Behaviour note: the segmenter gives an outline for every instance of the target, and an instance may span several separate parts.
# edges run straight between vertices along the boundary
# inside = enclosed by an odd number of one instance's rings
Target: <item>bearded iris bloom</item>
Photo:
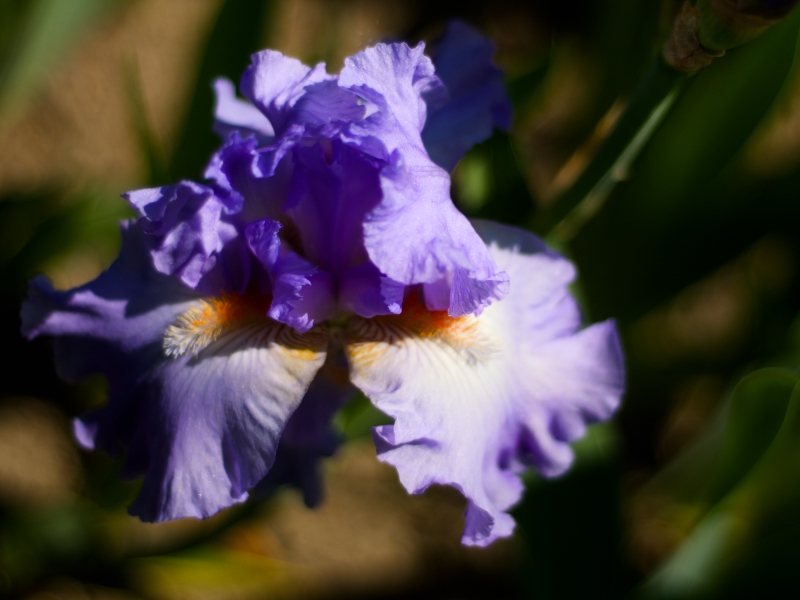
[[[434,483],[455,486],[468,500],[463,543],[483,545],[512,532],[514,523],[506,511],[521,498],[520,472],[532,464],[546,477],[564,473],[573,458],[569,443],[584,434],[587,423],[609,418],[624,391],[622,358],[615,326],[609,321],[580,330],[580,313],[567,288],[575,274],[572,265],[531,234],[489,222],[469,222],[451,203],[449,171],[469,147],[510,123],[510,108],[499,71],[491,65],[491,45],[468,26],[452,23],[433,61],[423,54],[425,45],[381,44],[348,58],[340,75],[328,75],[323,64],[310,68],[273,50],[257,53],[241,80],[241,101],[228,80],[217,80],[216,130],[225,142],[209,163],[203,184],[189,181],[125,194],[140,218],[122,224],[123,244],[118,260],[94,281],[71,291],[54,291],[45,278],[34,279],[22,316],[26,336],[54,335],[57,369],[64,379],[77,380],[99,371],[109,380],[109,405],[76,421],[74,434],[84,447],[126,454],[124,476],[145,478],[130,512],[147,521],[209,516],[248,497],[248,492],[287,482],[300,486],[311,505],[319,496],[316,462],[336,448],[330,418],[357,387],[395,423],[373,430],[379,458],[395,466],[407,491],[417,494]]]

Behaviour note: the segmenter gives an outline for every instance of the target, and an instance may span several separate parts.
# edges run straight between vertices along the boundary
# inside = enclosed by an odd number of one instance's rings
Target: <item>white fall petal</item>
[[[523,487],[517,475],[530,463],[545,477],[562,474],[572,462],[570,443],[584,434],[586,424],[608,418],[618,406],[624,386],[624,366],[614,322],[598,323],[579,332],[580,312],[567,287],[576,274],[570,262],[550,250],[535,236],[515,229],[481,222],[475,224],[498,266],[510,275],[510,295],[486,308],[479,316],[450,317],[443,311],[428,311],[421,297],[408,297],[402,315],[352,320],[345,348],[351,368],[351,380],[382,410],[396,419],[394,424],[375,429],[379,458],[397,467],[403,485],[412,493],[420,493],[433,484],[448,484],[458,489],[469,499],[463,543],[481,545],[511,533],[515,524],[506,511],[520,499]]]

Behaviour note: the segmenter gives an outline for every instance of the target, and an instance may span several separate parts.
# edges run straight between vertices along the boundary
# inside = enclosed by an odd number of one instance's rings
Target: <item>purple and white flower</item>
[[[471,223],[452,205],[448,172],[471,145],[489,137],[494,127],[509,127],[510,109],[499,71],[491,65],[491,45],[468,26],[452,23],[433,62],[423,54],[425,45],[381,44],[349,57],[340,75],[328,75],[323,64],[311,68],[271,50],[255,54],[241,82],[242,101],[229,81],[217,80],[216,130],[225,140],[206,170],[206,183],[183,182],[124,195],[141,216],[124,224],[120,258],[95,281],[67,292],[53,290],[46,278],[35,279],[22,313],[26,336],[54,335],[57,369],[64,379],[77,380],[97,371],[109,378],[110,404],[75,421],[76,439],[87,448],[126,453],[125,476],[145,478],[131,512],[148,521],[208,516],[257,492],[288,482],[302,487],[310,505],[320,496],[315,463],[336,448],[329,424],[334,413],[358,387],[395,422],[374,431],[379,458],[395,466],[406,489],[417,494],[433,484],[454,485],[468,500],[463,543],[483,545],[514,530],[507,511],[523,493],[518,474],[532,464],[545,476],[561,475],[573,459],[569,443],[583,435],[587,423],[607,419],[618,405],[624,386],[623,362],[615,326],[609,321],[580,330],[580,313],[567,288],[575,274],[572,265],[531,234],[486,222]]]

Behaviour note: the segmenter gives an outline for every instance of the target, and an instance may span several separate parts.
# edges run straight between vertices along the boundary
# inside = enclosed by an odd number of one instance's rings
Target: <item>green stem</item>
[[[656,131],[685,87],[688,80],[687,74],[676,70],[666,64],[659,55],[640,84],[614,129],[602,144],[587,167],[568,190],[560,196],[534,228],[543,235],[555,232],[559,238],[568,239],[590,218],[597,212],[618,182],[627,177],[630,167]]]

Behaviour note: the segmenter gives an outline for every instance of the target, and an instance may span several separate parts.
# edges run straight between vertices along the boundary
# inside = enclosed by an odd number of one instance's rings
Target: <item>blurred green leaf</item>
[[[485,218],[507,223],[519,223],[529,214],[533,207],[533,201],[521,169],[510,134],[496,130],[490,139],[472,148],[459,164],[453,174],[454,188],[453,192],[456,203],[470,217]]]
[[[743,479],[771,444],[783,422],[791,395],[800,378],[796,373],[782,369],[762,369],[747,376],[737,385],[731,396],[728,410],[725,440],[716,477],[712,485],[710,500],[714,504]]]
[[[726,555],[735,544],[741,539],[742,525],[733,515],[722,512],[713,512],[704,519],[666,564],[657,571],[636,594],[636,598],[688,600],[714,597],[725,569]]]
[[[764,593],[800,592],[800,586],[793,576],[781,569],[776,572],[760,560],[762,552],[800,558],[800,552],[793,541],[787,548],[785,531],[796,531],[800,526],[800,399],[800,387],[796,374],[774,369],[758,371],[745,379],[735,390],[731,408],[731,428],[721,466],[721,492],[736,478],[741,479],[726,496],[716,504],[669,560],[644,584],[638,595],[645,598],[672,599],[752,597],[754,589]]]
[[[136,588],[150,597],[163,599],[197,597],[280,597],[289,585],[294,592],[303,583],[297,568],[267,556],[252,553],[231,551],[224,548],[206,546],[166,556],[142,558],[132,562],[130,572]]]
[[[612,462],[618,457],[621,446],[621,440],[618,428],[614,421],[607,421],[591,425],[587,429],[586,434],[572,445],[575,456],[575,463],[573,468],[578,469],[588,467],[596,463]]]
[[[200,177],[211,155],[222,144],[212,129],[214,100],[212,84],[215,77],[225,77],[237,83],[250,61],[250,56],[268,42],[264,38],[265,22],[274,13],[273,0],[225,0],[213,29],[206,43],[188,109],[169,169],[171,176],[176,179]]]
[[[781,516],[782,511],[795,512],[800,505],[800,426],[800,385],[796,385],[792,392],[783,421],[774,439],[762,456],[739,486],[732,491],[728,501],[732,508],[753,519],[758,525],[763,526]]]
[[[144,95],[137,58],[133,54],[125,64],[125,77],[126,87],[133,126],[139,145],[140,150],[148,170],[147,177],[148,185],[153,186],[170,184],[171,180],[167,167],[163,146],[153,130]]]
[[[131,210],[123,200],[111,197],[101,192],[86,192],[72,197],[51,191],[7,198],[0,203],[0,233],[6,234],[0,241],[0,292],[17,294],[28,278],[42,271],[48,262],[80,247],[92,247],[97,255],[112,259],[119,242],[119,220],[131,216]]]
[[[347,405],[338,412],[334,420],[334,427],[348,440],[370,435],[373,427],[382,425],[391,424],[395,421],[390,417],[375,407],[363,393],[359,392]]]
[[[0,517],[0,573],[7,578],[12,591],[18,592],[30,585],[45,572],[60,572],[86,567],[94,558],[92,554],[97,533],[96,520],[98,515],[87,502],[77,501],[50,505],[37,505],[5,511]]]
[[[744,186],[736,162],[738,154],[772,106],[794,62],[800,11],[753,42],[730,52],[699,73],[634,166],[630,180],[618,186],[600,213],[582,229],[571,244],[596,318],[615,316],[624,322],[636,318],[743,251],[757,239],[798,212],[796,203],[766,192],[762,182]],[[781,218],[766,210],[776,208],[783,205]]]
[[[642,488],[644,492],[651,492],[664,496],[689,508],[695,518],[701,517],[709,508],[706,501],[709,491],[709,484],[715,479],[726,432],[726,413],[721,410],[708,424],[706,428],[674,458],[657,472]]]
[[[485,204],[489,198],[491,190],[491,170],[488,157],[481,153],[472,152],[463,158],[458,165],[453,177],[458,187],[458,198],[460,207],[466,212],[472,214],[477,213]]]
[[[546,76],[549,64],[545,63],[524,73],[508,79],[506,82],[506,88],[514,109],[514,114],[518,116],[525,114],[529,108],[532,101],[539,90]]]
[[[682,210],[724,210],[726,206],[700,207],[687,195],[714,178],[736,155],[771,108],[795,61],[800,15],[800,10],[789,19],[779,24],[755,41],[726,55],[699,73],[637,164],[626,195],[641,200],[632,208],[650,223],[664,228]]]
[[[24,12],[17,15],[23,22],[17,24],[17,30],[10,34],[16,38],[6,43],[6,53],[0,66],[0,122],[7,124],[19,115],[25,104],[53,67],[60,61],[75,42],[99,17],[123,4],[122,0],[33,0]]]
[[[785,369],[765,368],[747,375],[735,387],[726,403],[703,431],[645,485],[641,492],[656,494],[684,507],[693,514],[695,519],[700,519],[732,489],[744,479],[772,442],[784,419],[791,394],[800,379],[798,375]]]
[[[595,17],[591,34],[594,51],[593,58],[599,63],[602,74],[600,83],[601,87],[595,119],[599,119],[619,96],[630,92],[647,70],[649,65],[660,50],[657,34],[657,27],[660,15],[659,4],[655,2],[642,2],[638,0],[604,0],[595,3],[594,11]]]

